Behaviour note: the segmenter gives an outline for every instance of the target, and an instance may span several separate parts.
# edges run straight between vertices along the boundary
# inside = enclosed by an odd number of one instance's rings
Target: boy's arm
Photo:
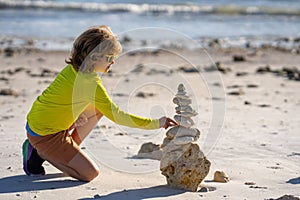
[[[167,121],[163,120],[162,119],[160,124],[160,119],[155,119],[140,117],[123,111],[111,100],[102,84],[98,83],[97,87],[95,88],[96,90],[94,94],[93,103],[98,110],[105,116],[116,123],[121,125],[130,127],[134,128],[149,129],[157,129],[161,127],[166,127],[160,125],[164,121],[164,126]]]

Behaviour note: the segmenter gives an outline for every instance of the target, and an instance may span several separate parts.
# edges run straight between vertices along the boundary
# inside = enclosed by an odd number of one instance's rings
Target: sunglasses
[[[111,63],[116,59],[116,55],[112,55],[114,54],[110,55],[106,55],[107,59],[108,64],[109,63]]]

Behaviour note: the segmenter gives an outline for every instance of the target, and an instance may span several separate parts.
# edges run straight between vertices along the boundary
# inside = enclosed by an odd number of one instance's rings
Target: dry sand
[[[282,69],[282,67],[299,67],[300,59],[299,55],[272,49],[256,50],[235,49],[227,50],[210,49],[206,52],[199,50],[192,51],[181,49],[173,49],[149,52],[126,53],[119,58],[109,74],[103,76],[103,82],[112,98],[122,109],[142,116],[159,117],[163,115],[174,116],[174,106],[172,99],[179,83],[183,82],[193,100],[193,107],[200,113],[195,120],[197,128],[201,129],[200,145],[212,164],[209,174],[201,185],[208,188],[209,192],[188,192],[168,188],[164,177],[160,174],[158,161],[146,159],[132,159],[144,142],[161,143],[166,130],[145,131],[118,126],[103,118],[81,147],[100,165],[101,173],[94,181],[87,183],[80,182],[66,176],[46,162],[45,165],[47,175],[42,177],[28,177],[23,172],[21,146],[25,138],[25,119],[33,101],[51,82],[55,76],[65,65],[64,61],[68,56],[68,52],[56,52],[22,51],[10,57],[1,52],[0,83],[1,94],[0,99],[1,108],[0,127],[1,142],[0,161],[0,199],[90,199],[99,198],[104,200],[111,199],[190,199],[264,199],[277,198],[286,194],[300,197],[300,138],[299,134],[300,114],[300,95],[299,91],[300,81],[290,80],[286,77],[268,73],[260,74],[256,73],[257,68],[268,65],[273,69]],[[217,183],[212,181],[215,170],[224,170],[231,178],[230,183]],[[230,68],[226,74],[211,70],[212,62],[220,62],[223,68]],[[232,58],[235,54],[244,56],[246,61],[234,62]],[[191,65],[195,65],[199,72],[194,69]]]

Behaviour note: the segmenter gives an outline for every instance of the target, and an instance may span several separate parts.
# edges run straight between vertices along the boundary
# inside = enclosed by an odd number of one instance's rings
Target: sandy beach
[[[47,174],[42,177],[27,177],[22,170],[22,154],[21,147],[26,135],[25,130],[26,116],[34,100],[54,79],[56,75],[65,65],[64,61],[70,54],[66,51],[46,51],[22,49],[18,51],[2,51],[0,55],[1,62],[0,73],[0,102],[1,106],[0,129],[1,140],[0,163],[0,199],[104,199],[128,199],[132,200],[147,199],[184,199],[188,200],[201,199],[276,199],[285,195],[300,197],[300,141],[299,132],[300,116],[299,69],[300,57],[297,52],[285,51],[273,48],[244,49],[225,49],[215,48],[190,50],[182,48],[162,48],[157,50],[141,49],[137,51],[125,51],[117,60],[110,73],[103,75],[103,83],[112,99],[124,110],[142,116],[157,118],[164,115],[173,116],[175,112],[172,100],[179,84],[183,82],[193,101],[193,107],[200,114],[195,118],[197,128],[201,130],[199,144],[204,153],[211,162],[210,172],[200,186],[208,188],[208,192],[190,192],[172,189],[167,186],[165,178],[159,170],[159,161],[147,159],[138,159],[134,158],[143,143],[150,142],[161,144],[166,132],[162,129],[153,131],[138,130],[121,127],[103,118],[83,144],[82,149],[88,153],[100,167],[101,173],[96,179],[89,183],[80,182],[64,175],[48,163],[44,164]],[[216,170],[223,170],[230,176],[230,182],[226,183],[213,182],[213,175]]]

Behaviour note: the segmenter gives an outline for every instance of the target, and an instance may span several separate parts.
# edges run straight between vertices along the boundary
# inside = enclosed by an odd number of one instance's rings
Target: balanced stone
[[[177,106],[176,108],[175,106],[176,113],[179,112],[193,112],[193,110],[191,106]]]
[[[177,126],[173,128],[168,130],[166,134],[167,138],[173,139],[175,137],[189,136],[196,137],[198,139],[200,136],[200,131],[198,129],[194,128],[189,128],[181,126]]]
[[[197,115],[197,112],[182,112],[177,114],[181,114],[179,115],[186,117],[193,117]]]
[[[179,124],[185,127],[190,127],[194,125],[194,121],[189,117],[185,117],[180,115],[175,115],[174,118]]]
[[[191,99],[189,99],[178,97],[174,97],[173,100],[174,103],[181,106],[187,106],[187,105],[191,104]]]

